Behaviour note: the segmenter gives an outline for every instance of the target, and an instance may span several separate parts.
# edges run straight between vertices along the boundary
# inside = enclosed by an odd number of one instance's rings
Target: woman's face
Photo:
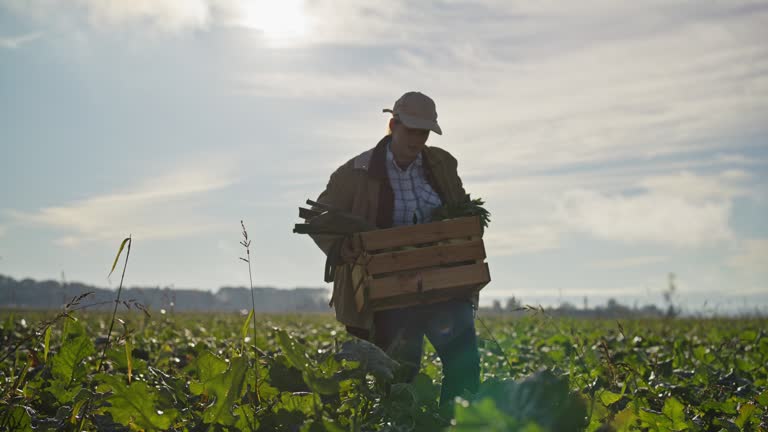
[[[406,166],[413,162],[424,148],[429,135],[430,130],[420,129],[412,129],[407,127],[403,124],[395,119],[390,119],[390,128],[392,132],[392,141],[391,148],[396,161],[400,166]]]

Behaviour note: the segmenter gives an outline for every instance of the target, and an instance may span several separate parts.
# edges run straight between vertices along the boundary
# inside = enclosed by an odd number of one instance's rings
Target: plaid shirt
[[[431,214],[433,209],[441,206],[442,202],[439,196],[426,180],[421,154],[418,155],[417,159],[404,170],[397,165],[389,144],[387,147],[387,171],[390,184],[394,194],[393,226],[411,225],[415,223],[425,223],[431,221]]]

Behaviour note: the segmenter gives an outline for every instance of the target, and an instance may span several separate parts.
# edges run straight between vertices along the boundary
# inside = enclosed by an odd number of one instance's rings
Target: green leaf
[[[621,395],[607,390],[605,390],[600,394],[600,398],[602,402],[605,406],[609,406],[619,401],[622,397]]]
[[[205,391],[207,382],[213,379],[226,371],[227,367],[227,363],[223,360],[219,358],[209,351],[205,351],[200,354],[196,361],[196,364],[198,375],[200,382],[194,382],[190,383],[190,391],[195,395],[200,395]]]
[[[110,271],[108,277],[112,274],[116,266],[122,252],[126,244],[132,240],[129,236],[122,241],[117,253],[117,254]]]
[[[456,404],[455,409],[455,425],[452,431],[459,432],[477,432],[488,431],[499,432],[511,430],[516,430],[517,423],[513,419],[502,412],[497,408],[495,402],[490,398],[485,398],[480,401],[469,404],[466,400]]]
[[[654,431],[665,431],[670,429],[671,423],[670,419],[665,416],[664,414],[646,409],[641,409],[638,413],[638,417],[646,426],[650,426]]]
[[[347,430],[332,420],[326,418],[320,419],[322,420],[312,419],[308,420],[300,427],[299,432],[346,432]]]
[[[487,228],[490,221],[490,213],[482,206],[485,204],[484,200],[480,198],[472,199],[469,194],[467,194],[464,201],[453,204],[445,204],[441,207],[435,208],[432,213],[432,221],[438,221],[448,219],[471,216],[479,216],[483,227]]]
[[[127,368],[127,375],[128,383],[130,383],[132,379],[133,367],[132,355],[133,345],[132,341],[129,336],[125,341],[125,353]]]
[[[344,428],[336,422],[332,420],[325,418],[323,418],[322,422],[327,432],[346,432],[346,429]]]
[[[236,420],[232,412],[235,403],[239,401],[244,387],[245,379],[248,367],[246,358],[242,357],[236,357],[231,360],[229,370],[212,378],[205,383],[205,388],[209,395],[215,398],[215,402],[204,411],[203,418],[204,423],[215,423],[227,426],[231,426],[235,424]]]
[[[52,361],[51,372],[54,379],[50,381],[49,385],[46,389],[61,403],[66,403],[74,396],[81,387],[79,383],[87,374],[86,364],[85,359],[95,352],[94,345],[90,338],[81,335],[67,340],[62,345],[58,353],[52,357]]]
[[[763,392],[756,398],[756,399],[759,404],[764,407],[768,407],[768,390],[767,390]]]
[[[49,324],[46,328],[44,336],[44,362],[47,362],[50,346],[51,331],[51,327]]]
[[[94,401],[95,394],[87,388],[76,389],[77,393],[68,399],[66,404],[59,407],[55,417],[61,423],[68,421],[72,425],[78,424],[78,417],[83,407],[89,400]]]
[[[611,414],[611,412],[605,405],[601,404],[595,404],[591,412],[592,416],[588,429],[592,430],[592,427],[596,429],[600,427]]]
[[[302,373],[303,380],[313,392],[315,392],[319,394],[328,395],[338,394],[340,389],[338,380],[332,377],[329,378],[320,376],[310,370],[307,370]]]
[[[80,389],[79,385],[77,386],[73,385],[69,385],[68,383],[61,380],[55,380],[51,380],[45,390],[53,395],[60,404],[65,404],[70,401],[76,396]]]
[[[289,364],[285,356],[278,354],[273,359],[269,369],[267,378],[271,385],[281,391],[293,392],[298,391],[308,391],[309,389],[300,371]]]
[[[621,431],[626,431],[631,430],[631,427],[635,424],[638,417],[632,404],[628,404],[625,408],[617,413],[614,417],[612,424],[616,429],[614,430]]]
[[[83,399],[76,401],[72,409],[72,412],[70,416],[70,423],[74,425],[77,421],[77,418],[83,405],[87,402],[87,399]]]
[[[29,432],[33,431],[31,424],[31,417],[25,408],[18,406],[13,406],[7,411],[5,415],[0,416],[1,424],[7,426],[9,431],[16,431]]]
[[[315,406],[321,406],[321,401],[318,395],[314,393],[281,393],[280,402],[276,407],[276,409],[284,409],[288,411],[293,411],[302,413],[305,415],[312,415],[314,412]]]
[[[52,359],[53,362],[51,370],[54,377],[61,380],[67,380],[72,381],[77,380],[83,377],[87,374],[83,361],[89,356],[95,352],[93,342],[86,335],[81,335],[64,342],[59,351]]]
[[[737,406],[738,404],[735,400],[731,399],[722,402],[710,399],[702,403],[699,407],[702,411],[712,411],[719,414],[737,415]]]
[[[235,424],[235,428],[239,431],[258,431],[260,426],[258,419],[254,415],[254,411],[250,406],[246,405],[241,405],[234,409],[234,412],[237,416],[237,420]]]
[[[5,330],[11,329],[15,327],[15,314],[12,312],[7,315],[6,319],[3,324],[3,329],[7,329]]]
[[[292,366],[303,372],[308,369],[308,358],[306,357],[304,348],[284,330],[278,330],[277,335],[278,343],[287,359]]]
[[[253,319],[254,315],[254,309],[251,309],[241,329],[241,339],[245,344],[245,338],[247,337],[249,326],[251,319]]]
[[[740,428],[733,422],[727,419],[721,418],[715,418],[711,423],[716,426],[720,426],[719,432],[739,432]]]
[[[435,384],[429,376],[420,372],[413,380],[411,383],[417,402],[421,404],[436,401],[439,395],[439,386]]]
[[[671,420],[671,429],[677,431],[685,430],[689,427],[686,420],[684,409],[684,405],[675,398],[671,397],[665,401],[662,412],[665,416]]]
[[[86,336],[86,329],[81,321],[75,317],[72,319],[65,319],[63,322],[63,329],[61,338],[63,344],[68,340],[75,338],[79,336]]]
[[[167,430],[179,413],[173,409],[163,410],[156,406],[158,396],[155,390],[148,386],[145,382],[137,381],[127,387],[118,377],[104,377],[112,389],[112,394],[105,400],[111,405],[106,408],[115,422],[128,426],[134,426],[146,430]]]
[[[742,405],[739,411],[739,415],[735,421],[734,421],[739,428],[744,428],[744,426],[751,422],[753,414],[757,408],[754,404],[750,403]]]

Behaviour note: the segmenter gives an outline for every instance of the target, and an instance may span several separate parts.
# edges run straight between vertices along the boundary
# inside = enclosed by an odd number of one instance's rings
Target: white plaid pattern
[[[424,171],[421,153],[417,158],[406,170],[402,170],[396,163],[389,144],[387,144],[387,170],[390,184],[394,193],[393,226],[411,225],[415,223],[426,223],[431,221],[431,214],[433,209],[441,206],[442,202],[439,196],[428,183]]]

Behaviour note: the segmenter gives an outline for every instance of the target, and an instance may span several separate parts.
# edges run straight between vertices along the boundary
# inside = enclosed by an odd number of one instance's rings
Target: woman
[[[457,161],[446,150],[425,145],[431,131],[441,135],[434,100],[419,92],[408,92],[396,101],[393,108],[382,111],[393,113],[388,125],[390,132],[374,147],[349,160],[332,174],[326,188],[317,201],[360,217],[379,229],[431,221],[432,210],[445,204],[456,205],[468,199],[457,172]],[[475,392],[479,383],[479,359],[473,309],[477,299],[462,299],[375,312],[357,310],[353,294],[352,265],[360,250],[351,242],[345,241],[340,250],[331,247],[334,238],[315,234],[312,238],[325,253],[339,254],[334,279],[334,288],[331,302],[335,309],[337,320],[344,324],[350,333],[374,343],[403,365],[402,378],[409,382],[419,372],[424,335],[430,340],[442,361],[444,375],[440,401],[441,407],[449,406],[455,397],[466,391]]]

